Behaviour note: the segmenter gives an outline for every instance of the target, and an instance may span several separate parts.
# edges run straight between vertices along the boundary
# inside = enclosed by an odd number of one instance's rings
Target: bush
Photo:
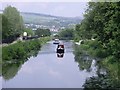
[[[115,84],[113,84],[112,80],[107,76],[102,75],[97,77],[92,77],[86,80],[86,83],[82,86],[84,86],[84,90],[102,90],[100,89],[104,90],[102,89],[106,90],[105,89],[113,90],[117,90],[117,88]]]
[[[41,46],[41,44],[40,40],[29,40],[31,41],[22,42],[18,42],[14,44],[7,46],[3,47],[3,54],[2,52],[3,61],[9,61],[13,60],[24,59],[30,56],[32,54],[29,54],[33,51],[37,51],[35,50],[39,51]]]

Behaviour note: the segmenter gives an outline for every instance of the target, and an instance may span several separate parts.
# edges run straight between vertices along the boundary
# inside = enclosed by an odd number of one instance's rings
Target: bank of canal
[[[75,57],[73,53],[74,49],[73,48],[74,45],[73,42],[69,41],[61,41],[63,42],[65,46],[65,50],[64,57],[62,58],[58,58],[56,52],[55,52],[57,45],[54,45],[52,40],[43,45],[42,47],[38,54],[35,56],[30,57],[30,58],[23,63],[22,62],[18,63],[11,63],[8,70],[6,70],[6,72],[5,76],[2,77],[2,87],[5,88],[83,88],[82,86],[85,82],[87,78],[98,75],[96,73],[97,66],[96,68],[95,64],[95,60],[92,60],[91,62],[90,69],[92,70],[88,71],[87,69],[81,70],[80,71],[79,64],[75,61]],[[7,78],[4,78],[5,77]]]

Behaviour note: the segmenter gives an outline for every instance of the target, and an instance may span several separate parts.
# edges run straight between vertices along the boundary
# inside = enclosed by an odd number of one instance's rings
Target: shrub
[[[41,42],[38,42],[41,40],[29,40],[31,41],[22,42],[18,42],[14,44],[7,46],[3,47],[3,54],[2,52],[3,61],[9,61],[13,60],[24,59],[30,56],[31,55],[33,54],[29,54],[32,52],[30,51],[35,51],[35,50],[39,51],[41,46]]]

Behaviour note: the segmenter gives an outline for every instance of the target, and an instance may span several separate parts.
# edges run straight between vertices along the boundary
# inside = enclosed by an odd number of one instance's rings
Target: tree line
[[[33,28],[27,28],[24,26],[24,22],[22,16],[21,16],[19,11],[14,7],[10,6],[9,6],[5,8],[2,14],[0,14],[1,19],[0,17],[0,19],[2,24],[1,23],[2,27],[1,25],[2,28],[0,28],[2,32],[2,33],[0,32],[2,35],[2,40],[0,40],[4,43],[10,43],[17,39],[18,37],[23,36],[23,32],[27,32],[27,36],[33,36],[33,37],[37,35],[39,36],[43,35],[44,36],[50,36],[51,34],[49,29],[40,29],[40,28],[35,31],[35,32],[31,29]]]
[[[17,39],[17,37],[19,37],[22,33],[24,29],[24,26],[22,17],[16,8],[11,6],[9,6],[5,8],[2,15],[2,42],[11,42]]]
[[[120,12],[119,13],[120,7],[120,3],[116,2],[89,2],[89,5],[87,10],[86,11],[86,15],[85,13],[84,18],[80,24],[76,25],[76,35],[77,39],[86,39],[91,40],[89,39],[94,38],[99,45],[99,46],[96,47],[104,50],[109,54],[106,56],[112,55],[115,61],[118,61],[120,57],[120,50],[119,52],[120,46],[120,22],[119,18]]]
[[[96,88],[102,89],[106,88],[115,89],[120,87],[119,82],[120,84],[120,74],[119,70],[120,62],[120,18],[119,20],[120,12],[120,2],[89,2],[88,4],[88,8],[85,13],[84,16],[84,18],[81,23],[76,25],[75,32],[75,39],[76,41],[81,40],[81,39],[85,41],[84,44],[85,45],[80,45],[84,50],[88,51],[89,54],[93,54],[93,56],[97,57],[99,65],[102,67],[104,66],[107,70],[108,72],[107,76],[103,76],[97,75],[100,77],[94,77],[87,80],[84,86],[86,89],[93,88],[93,89]],[[96,82],[97,81],[99,82]],[[103,84],[104,83],[106,84]]]
[[[65,28],[67,29],[63,29],[58,32],[59,39],[68,40],[73,40],[74,38],[74,29],[70,28]]]
[[[51,34],[50,29],[46,29],[38,28],[35,32],[35,34],[39,36],[40,37],[50,36]]]

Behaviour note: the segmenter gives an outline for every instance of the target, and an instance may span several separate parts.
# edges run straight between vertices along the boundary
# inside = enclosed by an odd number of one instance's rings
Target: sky
[[[2,5],[0,5],[1,6],[3,7],[0,7],[3,11],[4,9],[4,8],[10,5],[17,8],[20,12],[30,12],[39,13],[51,15],[57,16],[70,17],[83,17],[83,15],[87,7],[87,2],[83,2],[84,1],[82,0],[82,2],[76,2],[71,1],[67,2],[63,2],[59,1],[59,2],[54,1],[48,2],[44,0],[44,2],[37,1],[35,0],[28,0],[30,1],[25,0],[27,1],[23,0],[25,1],[22,0],[18,2],[17,0],[15,2],[14,0],[12,1],[8,0],[10,1],[4,0],[3,2],[2,0]]]

